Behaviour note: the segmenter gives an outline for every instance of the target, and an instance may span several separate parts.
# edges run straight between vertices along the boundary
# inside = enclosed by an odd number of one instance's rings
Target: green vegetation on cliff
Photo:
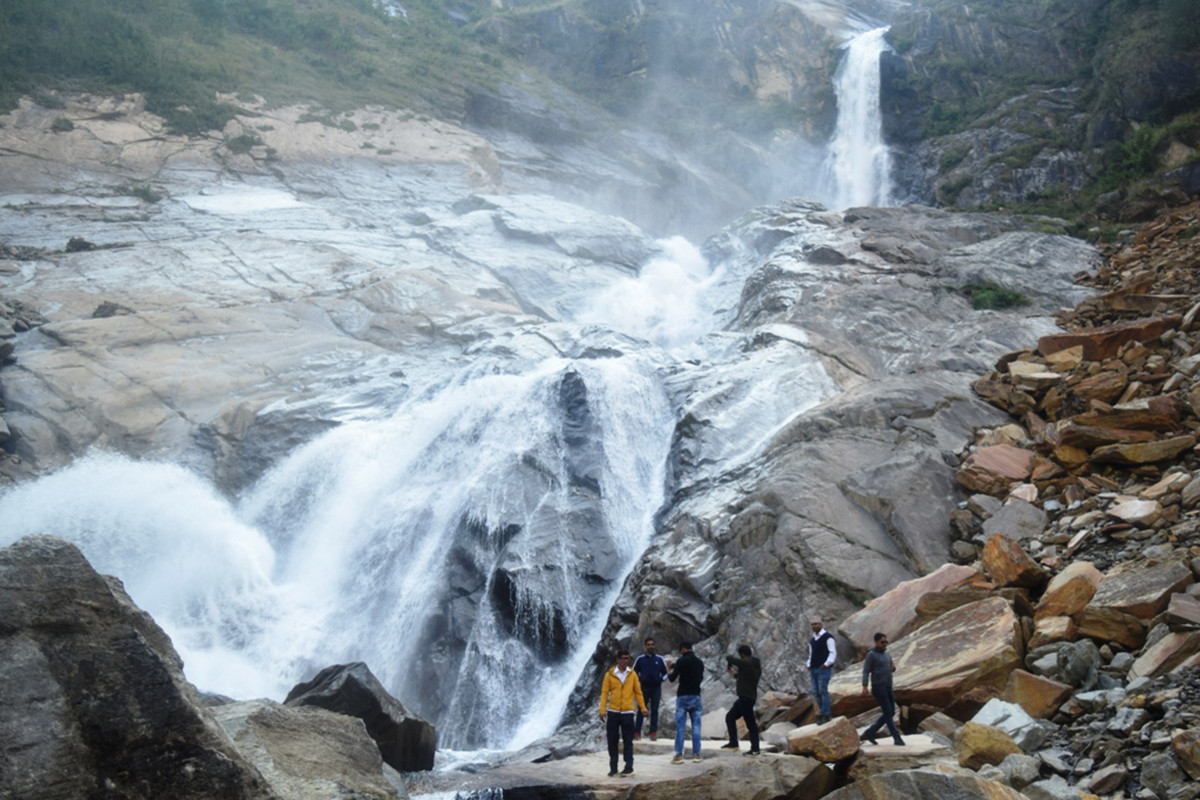
[[[499,60],[462,33],[462,24],[438,0],[404,0],[403,7],[366,0],[310,0],[300,3],[277,0],[123,0],[119,3],[99,3],[94,0],[5,0],[0,5],[0,105],[11,107],[19,96],[49,90],[146,93],[148,105],[182,132],[197,132],[221,125],[233,112],[215,99],[217,92],[267,96],[272,102],[311,101],[336,110],[371,103],[452,110],[460,105],[463,85],[493,82]]]

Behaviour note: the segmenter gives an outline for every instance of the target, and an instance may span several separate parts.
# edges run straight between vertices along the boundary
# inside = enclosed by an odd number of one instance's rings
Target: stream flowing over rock
[[[14,361],[0,373],[10,454],[0,466],[15,483],[0,495],[0,538],[49,531],[74,541],[102,572],[116,574],[173,639],[196,685],[236,697],[275,696],[328,664],[363,661],[399,701],[433,722],[450,747],[517,747],[549,734],[587,696],[610,649],[654,634],[665,651],[687,638],[709,659],[740,639],[757,642],[772,688],[795,692],[811,612],[836,617],[948,560],[958,454],[974,428],[1002,418],[969,387],[1001,354],[1057,330],[1049,314],[1088,295],[1071,278],[1093,264],[1093,250],[1075,239],[1032,232],[1011,216],[958,215],[921,207],[832,211],[799,199],[756,209],[697,248],[680,238],[654,239],[629,222],[542,195],[507,193],[483,138],[439,124],[397,123],[394,154],[374,158],[344,149],[312,155],[309,129],[295,122],[269,162],[168,136],[132,101],[73,130],[76,153],[10,155],[0,216],[8,247],[0,264],[0,296],[40,316],[11,337]],[[1015,312],[972,311],[962,286],[999,278],[1034,304]],[[51,118],[26,106],[6,118],[3,132],[35,148],[67,144],[28,135]]]

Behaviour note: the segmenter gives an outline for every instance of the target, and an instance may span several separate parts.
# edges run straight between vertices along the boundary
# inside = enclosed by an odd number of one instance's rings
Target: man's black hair
[[[881,632],[876,632],[874,635],[874,640],[877,644],[881,639],[887,638],[886,634]]]
[[[752,651],[749,645],[745,644],[738,645],[737,651],[741,656],[745,657],[749,657],[752,655]]]
[[[617,656],[618,660],[622,656],[627,656],[627,657],[631,656],[630,651],[622,649],[618,651]]]
[[[679,648],[681,652],[685,650],[692,650],[692,645],[689,641],[684,641],[680,643]]]

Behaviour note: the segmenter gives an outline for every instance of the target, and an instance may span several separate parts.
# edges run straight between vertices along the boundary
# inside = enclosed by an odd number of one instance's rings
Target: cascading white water
[[[278,698],[328,664],[364,661],[394,695],[437,723],[442,747],[512,749],[553,732],[598,641],[623,582],[651,539],[654,515],[663,506],[666,465],[676,418],[664,381],[703,362],[730,358],[739,370],[768,370],[744,393],[714,382],[714,425],[730,433],[721,461],[742,458],[740,442],[761,442],[784,420],[817,402],[829,390],[818,361],[774,348],[743,352],[737,335],[707,336],[736,310],[740,281],[708,266],[695,248],[680,239],[661,242],[662,255],[645,263],[636,277],[615,277],[608,286],[563,304],[579,309],[575,319],[550,323],[556,340],[596,356],[526,360],[480,350],[414,387],[390,414],[373,408],[295,450],[235,502],[224,499],[201,477],[174,465],[98,453],[42,480],[5,490],[0,497],[0,546],[29,534],[50,533],[75,541],[99,571],[121,577],[133,599],[163,626],[184,659],[187,676],[202,689],[240,697]]]
[[[856,35],[843,45],[846,54],[835,75],[835,88],[838,110],[835,134],[830,144],[825,165],[825,183],[834,208],[840,210],[857,206],[885,206],[891,203],[890,157],[887,145],[883,138],[880,99],[880,56],[888,47],[884,37],[888,27],[880,27]]]

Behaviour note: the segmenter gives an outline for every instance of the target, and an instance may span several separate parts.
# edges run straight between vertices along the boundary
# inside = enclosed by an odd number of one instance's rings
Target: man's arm
[[[829,653],[824,666],[831,668],[835,663],[837,654],[836,651],[836,643],[832,633],[828,637],[828,649]]]
[[[869,681],[870,667],[874,655],[873,651],[869,651],[866,656],[863,663],[862,680],[862,693],[867,695]]]

